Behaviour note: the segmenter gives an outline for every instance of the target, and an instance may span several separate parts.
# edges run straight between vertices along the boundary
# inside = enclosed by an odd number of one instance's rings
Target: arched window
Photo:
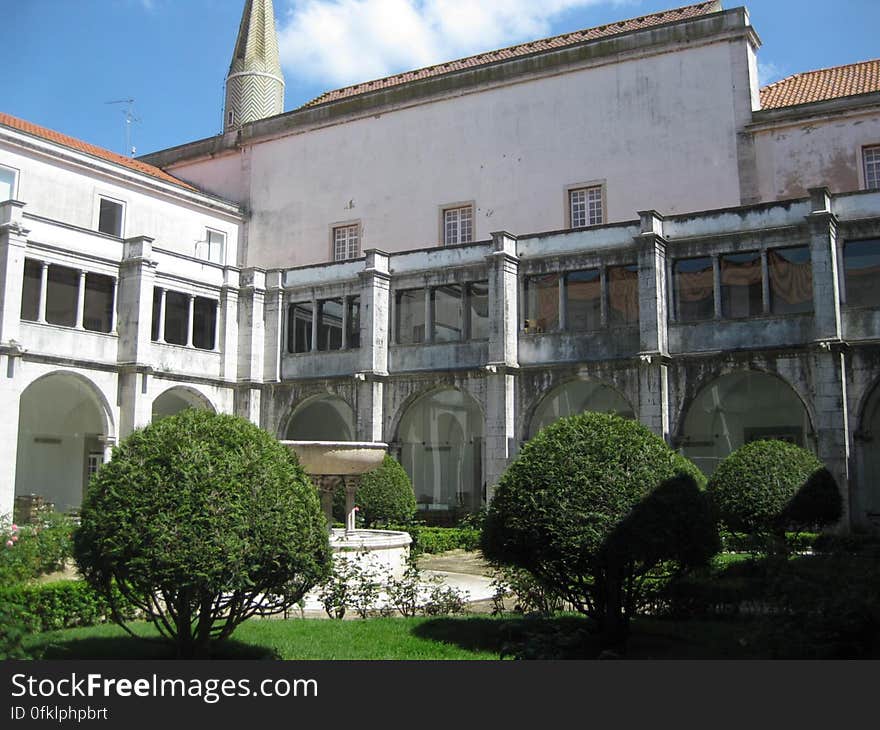
[[[528,435],[530,439],[546,426],[563,417],[587,411],[593,411],[618,414],[626,418],[634,418],[633,409],[624,397],[615,389],[605,384],[592,381],[573,381],[564,384],[549,392],[536,408],[529,425]]]

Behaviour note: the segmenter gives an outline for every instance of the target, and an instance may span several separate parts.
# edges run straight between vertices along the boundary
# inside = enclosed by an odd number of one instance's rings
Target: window
[[[46,319],[48,323],[64,326],[72,326],[76,325],[79,284],[79,271],[74,269],[50,264],[48,271],[46,298]]]
[[[462,287],[456,284],[438,287],[432,290],[431,294],[433,298],[433,342],[454,342],[462,340]]]
[[[288,311],[288,339],[287,348],[289,353],[302,353],[311,351],[312,337],[312,321],[313,307],[311,302],[290,304]]]
[[[92,331],[107,333],[111,331],[112,323],[114,279],[109,276],[87,272],[85,280],[83,323],[84,329]]]
[[[0,166],[0,202],[4,202],[15,198],[16,192],[16,171],[10,168]]]
[[[98,230],[103,233],[118,237],[122,237],[123,225],[123,219],[124,205],[120,202],[105,198],[100,196],[99,201],[99,209]]]
[[[557,329],[559,324],[559,273],[548,274],[526,277],[525,283],[526,313],[525,329],[530,332],[545,332]]]
[[[443,245],[451,245],[470,242],[473,240],[473,206],[469,205],[458,207],[443,209]]]
[[[709,319],[714,318],[714,279],[712,259],[707,257],[688,259],[681,259],[674,262],[673,268],[675,303],[677,318],[681,322]]]
[[[485,340],[489,338],[489,290],[488,281],[472,282],[468,284],[469,331],[471,340]]]
[[[348,348],[359,348],[360,344],[360,308],[359,297],[350,297],[347,302],[348,311],[347,312],[347,342]]]
[[[790,248],[769,250],[767,255],[768,261],[770,296],[770,311],[774,314],[789,314],[813,311],[812,270],[810,252],[808,246]]]
[[[399,290],[396,296],[397,327],[396,340],[397,344],[413,344],[425,342],[425,289]]]
[[[333,255],[334,261],[340,261],[351,259],[358,258],[360,254],[360,245],[359,224],[333,227]]]
[[[880,288],[877,284],[880,279],[880,239],[868,239],[870,240],[847,241],[844,245],[844,269],[846,300],[847,305],[874,307],[880,306]]]
[[[570,272],[566,274],[566,285],[565,289],[567,325],[568,329],[576,331],[587,331],[601,329],[601,283],[600,274],[598,269],[587,270]]]
[[[638,268],[635,264],[613,267],[609,267],[607,274],[608,279],[609,315],[609,324],[614,325],[628,325],[638,323],[639,315],[638,276]]]
[[[205,240],[197,242],[196,253],[197,257],[216,263],[221,264],[225,262],[225,252],[226,234],[222,232],[209,229],[206,229]]]
[[[25,258],[21,311],[20,315],[22,320],[37,321],[39,318],[39,302],[41,286],[42,264],[38,261]]]
[[[343,317],[343,300],[339,298],[318,301],[318,338],[317,349],[322,351],[342,349]]]
[[[728,254],[722,256],[720,262],[722,312],[724,317],[739,318],[760,315],[763,311],[762,276],[761,258],[758,252]]]
[[[218,304],[216,300],[195,296],[193,303],[193,324],[192,343],[195,348],[209,350],[213,350],[216,345],[215,341]]]
[[[869,189],[880,189],[880,145],[868,147],[863,148],[863,156],[865,180],[865,186]]]
[[[188,340],[189,314],[189,296],[183,293],[170,291],[166,291],[165,302],[164,341],[169,344],[186,345]]]
[[[602,186],[593,186],[589,187],[569,189],[569,204],[570,226],[574,228],[592,225],[598,225],[603,223],[603,209]]]

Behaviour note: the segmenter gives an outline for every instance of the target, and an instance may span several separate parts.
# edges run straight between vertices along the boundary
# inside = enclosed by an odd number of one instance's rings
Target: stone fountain
[[[401,577],[406,568],[411,540],[409,533],[396,531],[357,529],[355,496],[362,474],[375,469],[381,464],[387,451],[387,444],[376,442],[281,441],[296,454],[301,465],[319,490],[323,510],[329,526],[333,524],[333,493],[340,487],[345,488],[345,529],[330,528],[330,542],[335,560],[368,560],[371,565],[384,567],[396,578]]]

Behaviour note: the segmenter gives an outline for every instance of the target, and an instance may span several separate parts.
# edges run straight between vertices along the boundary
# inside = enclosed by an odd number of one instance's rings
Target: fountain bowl
[[[379,442],[339,442],[317,441],[280,441],[284,445],[295,452],[303,469],[310,475],[315,476],[325,475],[344,476],[358,475],[379,468],[387,451],[387,444]]]

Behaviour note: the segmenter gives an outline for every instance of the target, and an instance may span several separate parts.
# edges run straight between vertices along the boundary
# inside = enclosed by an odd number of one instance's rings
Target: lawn
[[[232,639],[221,646],[214,657],[220,659],[365,660],[493,660],[504,656],[576,658],[593,658],[601,651],[587,619],[569,615],[550,619],[477,616],[454,618],[384,618],[338,621],[317,619],[251,620],[238,627]],[[749,639],[753,632],[748,621],[676,621],[639,619],[635,621],[627,655],[631,658],[746,658],[760,655]],[[30,657],[50,659],[162,659],[174,656],[149,624],[136,623],[132,626],[141,638],[131,638],[114,624],[50,632],[28,637],[24,645]]]

